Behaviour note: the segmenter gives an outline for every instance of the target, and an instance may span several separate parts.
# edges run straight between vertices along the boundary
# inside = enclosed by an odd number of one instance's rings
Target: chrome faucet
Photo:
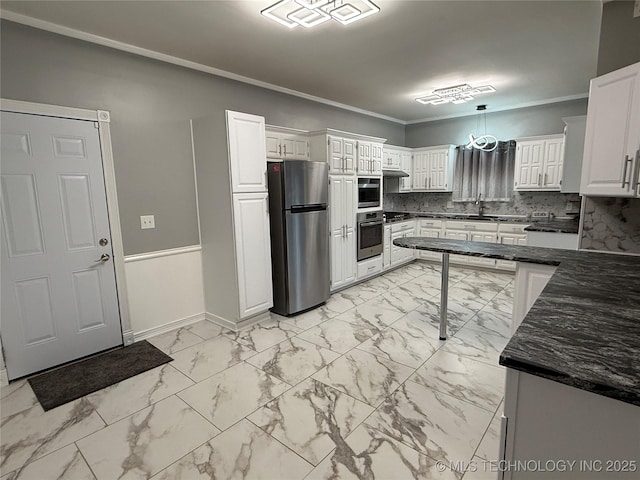
[[[475,205],[478,205],[478,216],[483,216],[484,210],[484,206],[481,199],[481,193],[478,193],[478,195],[475,202]]]

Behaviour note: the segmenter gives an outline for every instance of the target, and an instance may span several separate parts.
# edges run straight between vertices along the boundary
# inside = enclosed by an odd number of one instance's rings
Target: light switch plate
[[[155,222],[154,215],[142,215],[144,216],[140,216],[141,228],[142,229],[154,229],[155,227]]]
[[[634,5],[633,18],[635,18],[640,17],[640,0],[636,0]]]

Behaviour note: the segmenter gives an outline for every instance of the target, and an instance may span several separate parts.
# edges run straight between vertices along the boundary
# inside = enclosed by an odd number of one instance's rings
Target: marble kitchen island
[[[640,257],[418,237],[395,239],[395,245],[414,249],[518,261],[513,335],[500,356],[500,364],[507,368],[504,414],[501,427],[502,445],[501,459],[507,462],[539,462],[505,468],[503,479],[536,478],[638,478],[640,456]],[[562,472],[557,470],[560,461],[576,462]],[[542,471],[546,461],[554,462],[548,465],[547,471]]]

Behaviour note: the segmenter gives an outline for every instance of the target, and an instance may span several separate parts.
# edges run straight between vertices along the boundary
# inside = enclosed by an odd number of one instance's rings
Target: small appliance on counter
[[[317,162],[302,160],[286,160],[282,162],[268,162],[268,179],[273,289],[273,306],[271,311],[284,316],[290,316],[310,309],[322,304],[330,297],[329,229],[327,208],[328,194],[328,164],[324,162]]]

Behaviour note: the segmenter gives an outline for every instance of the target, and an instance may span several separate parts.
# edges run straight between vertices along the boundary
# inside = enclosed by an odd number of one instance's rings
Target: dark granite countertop
[[[574,220],[553,220],[541,222],[535,222],[524,228],[525,231],[559,233],[577,234],[579,230],[579,225],[578,218]]]
[[[553,276],[501,354],[499,363],[505,366],[628,403],[640,406],[640,256],[633,256],[476,242],[418,237],[407,237],[394,240],[394,244],[403,247],[440,252],[558,266]]]
[[[494,215],[486,214],[481,216],[476,214],[456,213],[422,212],[385,212],[385,214],[390,213],[401,213],[405,216],[402,218],[389,218],[387,214],[386,223],[390,223],[407,220],[414,218],[424,218],[443,219],[456,220],[479,221],[507,222],[522,223],[529,223],[532,221],[529,217],[521,215]]]

